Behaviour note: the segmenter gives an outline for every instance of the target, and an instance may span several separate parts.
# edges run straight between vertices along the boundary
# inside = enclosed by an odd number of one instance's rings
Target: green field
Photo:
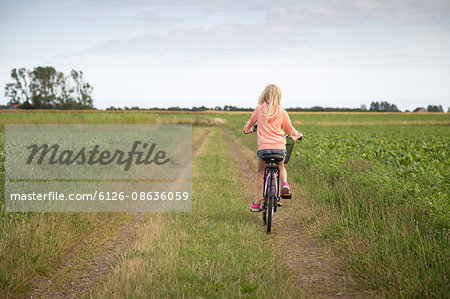
[[[111,235],[120,233],[137,216],[130,213],[66,214],[4,213],[4,124],[17,123],[192,123],[194,127],[193,145],[199,151],[194,157],[194,204],[192,214],[146,214],[133,239],[126,243],[118,254],[119,258],[109,261],[110,267],[102,272],[103,280],[83,290],[81,294],[96,297],[145,297],[150,294],[155,297],[327,297],[314,288],[320,286],[320,281],[311,286],[278,260],[291,253],[271,250],[279,247],[277,236],[282,234],[282,228],[277,226],[276,214],[273,236],[265,236],[258,217],[247,212],[252,196],[240,190],[252,189],[252,181],[235,176],[237,166],[228,147],[236,139],[243,149],[234,148],[242,154],[256,150],[256,137],[239,134],[250,113],[155,113],[127,112],[0,112],[1,209],[0,217],[0,297],[19,297],[30,292],[34,283],[41,277],[51,277],[52,281],[41,294],[52,294],[51,290],[66,295],[70,294],[70,285],[82,271],[98,259],[108,246]],[[284,204],[292,225],[304,226],[325,252],[330,248],[338,263],[337,267],[349,275],[359,293],[386,297],[446,297],[449,291],[450,162],[448,149],[450,142],[450,114],[290,113],[292,123],[306,136],[296,147],[287,168],[289,180],[296,193],[291,201]],[[68,258],[72,268],[67,267]]]

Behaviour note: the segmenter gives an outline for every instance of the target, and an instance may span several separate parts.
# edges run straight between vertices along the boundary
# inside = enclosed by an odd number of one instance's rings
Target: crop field
[[[256,157],[256,135],[242,135],[241,131],[251,113],[154,113],[138,111],[122,112],[0,112],[0,297],[52,297],[56,296],[95,297],[194,297],[309,298],[356,297],[445,298],[449,294],[450,220],[450,114],[372,113],[289,113],[294,126],[304,134],[304,140],[296,144],[287,168],[289,182],[293,189],[293,199],[284,201],[280,212],[275,213],[273,235],[266,235],[259,215],[250,213]],[[193,211],[188,213],[6,213],[4,206],[4,125],[12,123],[120,123],[127,124],[150,123],[193,123]]]

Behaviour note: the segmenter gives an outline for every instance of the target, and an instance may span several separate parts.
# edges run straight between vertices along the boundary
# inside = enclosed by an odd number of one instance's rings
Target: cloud
[[[133,17],[130,18],[132,19],[139,20],[148,22],[162,24],[179,23],[184,21],[183,19],[175,17],[161,16],[160,16],[158,12],[154,11],[144,11],[139,14]]]
[[[307,3],[303,2],[287,8],[282,7],[269,12],[266,17],[266,22],[281,24],[289,24],[304,27],[315,27],[338,26],[353,24],[359,22],[368,22],[391,26],[412,25],[449,24],[448,20],[450,16],[450,1],[431,0],[425,1],[410,0],[400,1],[390,1],[368,0],[357,1],[345,0],[339,1],[319,1]]]
[[[204,9],[211,10],[234,11],[238,10],[243,11],[262,10],[269,11],[276,7],[287,12],[292,11],[298,14],[298,10],[305,11],[300,15],[304,16],[308,13],[312,13],[308,17],[328,17],[334,15],[345,17],[361,17],[376,21],[380,21],[389,23],[392,19],[411,22],[420,21],[426,21],[441,22],[440,17],[449,16],[450,12],[450,1],[446,0],[338,0],[331,1],[329,0],[279,0],[275,2],[271,0],[250,0],[246,1],[236,0],[130,0],[126,1],[122,0],[98,0],[94,1],[88,0],[66,0],[66,3],[76,4],[88,7],[90,6],[101,7],[119,6],[128,7],[136,6],[145,7],[169,7],[173,8],[182,7],[200,7]]]
[[[268,26],[264,24],[217,24],[215,25],[206,25],[174,29],[157,32],[143,36],[122,41],[110,41],[101,45],[89,49],[88,52],[101,53],[123,53],[160,54],[171,53],[194,54],[218,54],[223,55],[239,53],[253,55],[257,55],[262,53],[281,54],[292,50],[299,49],[304,43],[300,40],[289,40],[291,32],[282,26]]]
[[[126,7],[134,6],[149,7],[153,7],[157,6],[162,7],[201,7],[210,10],[245,11],[259,9],[267,9],[274,6],[274,2],[270,0],[250,0],[246,1],[234,0],[127,0],[129,1],[121,0],[98,0],[94,1],[88,0],[65,0],[70,3],[76,3],[84,6],[99,7],[121,6]],[[278,0],[276,5],[290,5],[294,3],[298,3],[300,1],[292,0]]]
[[[401,0],[393,1],[368,0],[354,1],[347,0],[333,1],[297,1],[285,0],[278,2],[276,8],[267,1],[247,1],[243,4],[235,0],[230,1],[214,0],[207,1],[193,0],[182,1],[176,0],[150,1],[153,5],[152,10],[148,10],[134,17],[154,23],[160,23],[164,26],[149,28],[150,33],[136,37],[120,40],[111,40],[88,49],[87,53],[113,54],[122,53],[137,53],[147,55],[181,54],[181,56],[231,55],[245,57],[264,55],[268,57],[289,57],[306,61],[307,57],[316,57],[320,60],[334,52],[355,53],[362,50],[363,56],[382,57],[399,60],[409,56],[397,55],[406,51],[403,43],[406,39],[403,32],[390,30],[390,27],[407,27],[412,28],[419,26],[447,25],[447,20],[450,13],[450,2],[437,0],[419,1],[415,0],[405,1]],[[214,13],[208,14],[207,9],[211,7],[225,7],[231,9],[251,10],[255,6],[259,6],[259,19],[245,13],[235,14],[229,12],[233,22],[227,23],[219,19],[213,24],[200,24],[213,20]],[[383,25],[384,31],[376,31],[377,36],[373,38],[365,36],[362,43],[350,38],[352,34],[359,39],[362,33],[357,31],[360,24],[370,25],[374,28],[379,27],[374,25]],[[188,13],[181,13],[188,5],[202,5],[203,10],[196,11],[194,24]],[[315,28],[330,28],[330,32],[315,34]],[[337,31],[346,26],[354,31]],[[227,20],[228,13],[220,13],[221,18]],[[373,48],[369,45],[372,40],[376,41]],[[376,46],[381,43],[387,45],[381,48]],[[166,10],[172,4],[173,10]],[[175,16],[165,16],[164,12]],[[143,2],[133,1],[137,5]],[[340,60],[337,56],[331,60]],[[359,45],[353,50],[355,44]]]

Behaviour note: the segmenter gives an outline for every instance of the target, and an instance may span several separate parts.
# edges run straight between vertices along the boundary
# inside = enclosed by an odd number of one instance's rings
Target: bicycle
[[[287,134],[285,138],[292,141],[286,144],[286,151],[287,149],[286,157],[280,154],[263,154],[262,159],[267,163],[264,170],[263,193],[263,206],[262,208],[263,222],[267,227],[267,234],[271,233],[273,215],[277,208],[281,206],[280,198],[287,199],[292,199],[292,194],[280,194],[279,189],[279,178],[280,170],[278,165],[284,158],[284,165],[288,164],[296,140],[292,140]],[[250,134],[257,131],[257,125],[255,125],[249,133],[242,132],[245,134]],[[302,140],[301,136],[298,140]]]

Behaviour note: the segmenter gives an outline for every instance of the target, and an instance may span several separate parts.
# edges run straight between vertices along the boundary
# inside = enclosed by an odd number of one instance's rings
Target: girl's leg
[[[254,183],[255,192],[254,201],[252,202],[257,203],[259,203],[261,196],[263,181],[263,176],[264,172],[265,164],[264,160],[257,159],[257,170]]]
[[[287,182],[287,173],[286,169],[284,165],[284,160],[279,163],[280,171],[280,178],[281,184]]]

